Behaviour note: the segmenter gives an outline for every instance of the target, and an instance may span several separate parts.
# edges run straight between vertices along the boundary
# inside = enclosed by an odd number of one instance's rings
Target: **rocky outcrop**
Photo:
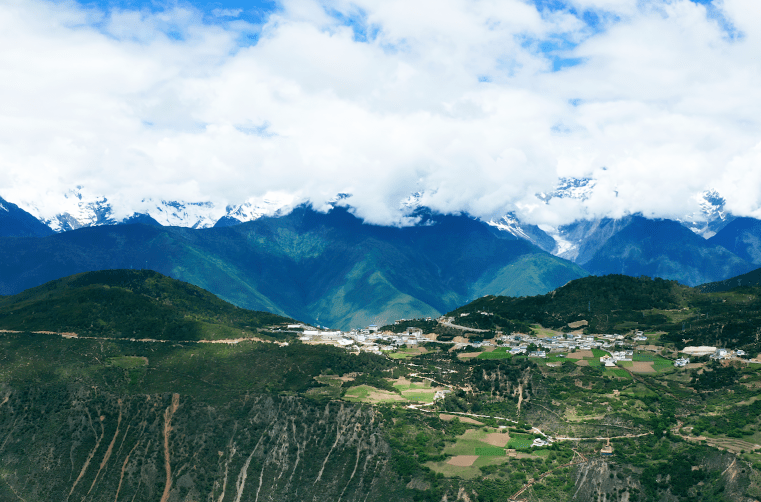
[[[382,435],[373,409],[337,402],[318,405],[298,397],[253,395],[222,405],[208,405],[177,394],[116,396],[93,389],[46,388],[22,391],[4,390],[0,411],[0,499],[91,501],[156,500],[167,502],[207,500],[217,502],[308,500],[332,501],[381,500],[404,488],[388,470],[389,448]]]

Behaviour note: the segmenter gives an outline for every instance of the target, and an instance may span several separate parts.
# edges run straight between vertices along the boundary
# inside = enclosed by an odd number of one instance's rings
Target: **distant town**
[[[626,335],[618,334],[607,334],[587,335],[580,331],[542,336],[534,334],[514,333],[506,334],[498,330],[492,339],[478,339],[473,341],[461,335],[446,341],[437,340],[438,334],[423,332],[422,328],[408,327],[402,332],[383,331],[380,326],[374,325],[348,331],[326,330],[303,324],[291,324],[287,329],[301,332],[300,341],[309,344],[326,344],[341,347],[351,352],[392,353],[404,347],[413,347],[427,343],[438,343],[451,346],[449,350],[460,350],[470,348],[481,349],[485,347],[507,347],[510,354],[547,359],[549,355],[560,356],[577,351],[604,350],[609,353],[600,357],[600,363],[607,367],[615,367],[620,362],[631,362],[635,349],[661,352],[662,347],[647,344],[649,338],[641,331],[634,331]],[[747,355],[744,351],[705,346],[695,347],[688,346],[679,352],[684,355],[673,362],[675,367],[684,367],[691,362],[689,357],[707,356],[716,360],[734,359],[752,363],[760,361],[746,359]],[[446,326],[453,326],[455,318],[443,316],[434,320]],[[396,325],[404,324],[408,319],[395,320]],[[486,330],[465,329],[469,331],[482,332]],[[427,318],[429,322],[435,319]]]

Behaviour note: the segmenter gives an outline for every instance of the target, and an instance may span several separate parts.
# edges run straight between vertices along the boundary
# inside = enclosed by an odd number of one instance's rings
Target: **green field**
[[[403,359],[412,358],[418,356],[422,352],[417,348],[401,348],[396,351],[387,353],[388,357],[395,359]]]
[[[509,352],[510,349],[507,347],[497,347],[494,351],[481,353],[477,358],[480,359],[494,360],[507,359],[511,358],[513,356]]]
[[[611,369],[606,369],[606,374],[608,374],[619,378],[623,378],[630,379],[632,378],[629,372],[624,369],[618,368],[609,368]]]
[[[511,449],[526,448],[530,448],[535,437],[527,435],[519,434],[511,434],[511,437],[506,447]]]
[[[506,456],[506,451],[504,448],[494,447],[475,447],[475,454],[481,456]]]

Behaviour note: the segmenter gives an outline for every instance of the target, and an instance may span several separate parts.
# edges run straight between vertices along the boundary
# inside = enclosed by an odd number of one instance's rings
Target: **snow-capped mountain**
[[[217,220],[225,215],[225,209],[216,207],[212,202],[185,202],[145,199],[141,201],[145,208],[142,213],[147,214],[163,226],[178,226],[190,228],[211,228],[217,221]]]
[[[30,214],[17,206],[0,198],[0,237],[41,237],[53,234],[52,230]]]
[[[419,208],[422,204],[422,200],[424,192],[419,191],[410,195],[405,199],[401,202],[399,207],[404,210],[413,210]]]
[[[520,221],[512,211],[498,220],[493,219],[487,222],[491,226],[495,227],[512,235],[520,239],[526,240],[534,244],[544,250],[550,252],[556,247],[556,243],[554,239],[539,227],[535,225],[525,224]]]
[[[556,228],[547,226],[535,227],[522,223],[514,213],[509,213],[498,221],[493,220],[488,223],[519,238],[527,240],[556,256],[581,264],[590,259],[596,250],[602,247],[608,239],[629,224],[630,218],[626,217],[619,220],[607,218],[599,219],[581,220]],[[725,210],[726,200],[713,188],[696,196],[700,210],[677,220],[680,223],[705,239],[712,237],[736,218]],[[540,193],[536,196],[547,204],[554,198],[571,198],[585,201],[591,194],[596,185],[596,180],[592,178],[561,178],[555,189],[548,193]]]
[[[62,232],[84,227],[116,224],[117,222],[112,215],[112,208],[106,197],[89,193],[82,185],[65,193],[62,198],[57,201],[59,213],[51,218],[41,217],[39,208],[33,205],[23,208],[33,215],[56,232]]]
[[[225,209],[225,215],[217,220],[215,226],[230,226],[249,221],[252,221],[264,216],[281,216],[293,209],[297,203],[296,197],[286,194],[274,194],[268,193],[264,197],[256,198],[252,198],[241,204],[235,205],[228,205]]]
[[[232,225],[254,220],[264,216],[274,216],[283,214],[295,206],[295,198],[290,195],[269,193],[262,197],[253,197],[241,204],[222,206],[209,201],[193,202],[145,198],[131,206],[133,210],[131,214],[121,208],[112,206],[112,202],[104,196],[94,194],[81,185],[50,201],[58,212],[54,217],[44,217],[40,208],[32,204],[24,205],[24,209],[57,233],[87,227],[144,221],[157,223],[163,226],[177,226],[198,229],[213,227],[217,224],[224,225]],[[129,215],[116,218],[115,214]]]
[[[542,192],[535,195],[547,204],[552,198],[570,198],[584,200],[588,199],[597,183],[596,179],[590,178],[586,178],[560,177],[557,185],[554,190],[548,193]]]
[[[706,191],[696,197],[700,208],[700,212],[694,213],[678,220],[685,226],[697,234],[707,239],[713,236],[736,218],[725,210],[726,200],[714,188]]]

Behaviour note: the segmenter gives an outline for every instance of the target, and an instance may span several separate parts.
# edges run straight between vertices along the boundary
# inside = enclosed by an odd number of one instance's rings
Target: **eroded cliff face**
[[[0,393],[0,494],[2,500],[151,501],[171,502],[188,501],[326,501],[383,500],[403,491],[388,468],[389,449],[373,409],[337,402],[319,404],[293,396],[249,395],[224,405],[212,406],[177,394],[116,396],[95,388],[46,388],[22,390],[2,389]]]
[[[677,501],[686,500],[731,500],[739,502],[752,502],[758,499],[757,476],[744,462],[738,461],[736,455],[716,451],[691,463],[687,468],[693,472],[702,472],[710,473],[701,481],[678,479],[667,467],[651,473],[623,462],[604,458],[592,458],[575,468],[572,481],[575,485],[572,500],[582,502],[629,502],[641,500]],[[532,500],[543,500],[534,496]]]

